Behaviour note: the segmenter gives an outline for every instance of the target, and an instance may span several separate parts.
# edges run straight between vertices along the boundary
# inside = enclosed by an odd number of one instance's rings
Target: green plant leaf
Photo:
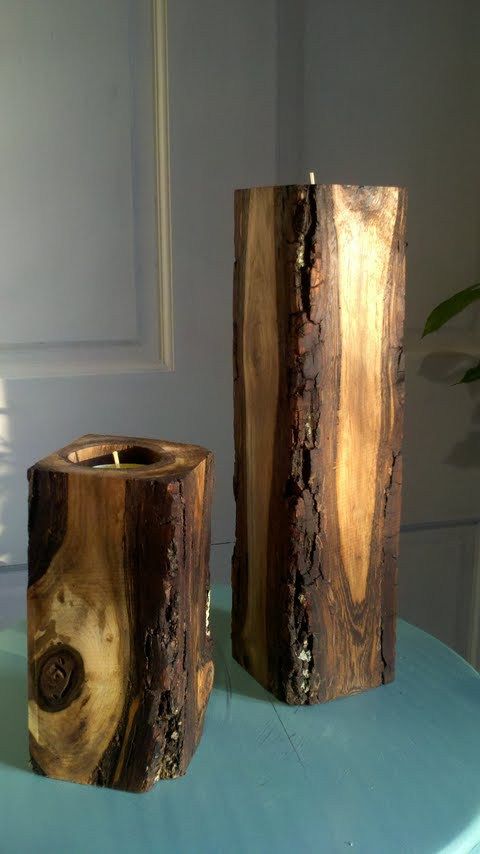
[[[469,305],[480,298],[480,283],[477,283],[459,292],[441,303],[432,311],[427,319],[422,336],[422,338],[440,328],[449,320],[463,310]]]
[[[467,370],[463,376],[458,382],[457,384],[474,382],[480,379],[480,361],[477,365]]]

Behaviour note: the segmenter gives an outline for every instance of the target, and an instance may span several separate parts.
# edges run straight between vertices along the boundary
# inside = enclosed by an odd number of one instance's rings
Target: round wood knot
[[[66,708],[79,696],[84,682],[84,668],[83,661],[79,653],[69,645],[59,644],[48,649],[34,665],[37,676],[37,702],[40,708],[46,711],[55,712]]]

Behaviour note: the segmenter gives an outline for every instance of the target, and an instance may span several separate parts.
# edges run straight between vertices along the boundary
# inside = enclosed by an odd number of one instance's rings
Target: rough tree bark
[[[183,775],[201,736],[206,706],[213,682],[210,631],[208,626],[210,518],[213,471],[213,456],[203,448],[150,440],[89,435],[35,464],[29,471],[29,575],[28,604],[29,702],[30,751],[34,770],[51,777],[133,791],[145,791],[159,779]],[[120,464],[139,463],[139,468],[95,469],[91,466],[111,463],[113,450],[118,451]]]
[[[406,191],[392,187],[290,186],[236,191],[235,200],[234,355],[236,542],[233,561],[233,648],[235,657],[259,682],[288,703],[312,704],[379,685],[394,678],[397,556],[400,506],[403,393],[403,336]]]

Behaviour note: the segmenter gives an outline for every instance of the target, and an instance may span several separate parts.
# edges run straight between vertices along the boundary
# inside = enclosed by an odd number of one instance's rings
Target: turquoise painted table
[[[232,660],[229,649],[229,588],[214,590],[212,622],[217,641],[217,679],[208,710],[203,740],[185,778],[161,783],[149,794],[133,795],[47,780],[33,775],[27,768],[25,693],[25,635],[21,629],[0,631],[0,854],[120,854],[183,854],[259,852],[353,852],[357,854],[426,854],[480,850],[480,676],[459,657],[430,636],[400,621],[397,679],[391,686],[312,708],[289,707],[275,701]]]

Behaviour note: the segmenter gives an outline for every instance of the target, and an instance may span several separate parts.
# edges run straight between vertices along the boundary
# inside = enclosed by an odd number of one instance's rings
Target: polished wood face
[[[204,713],[213,682],[211,644],[206,618],[209,589],[209,541],[213,468],[212,455],[200,447],[118,437],[85,436],[30,468],[29,565],[28,614],[30,748],[34,769],[47,776],[143,792],[161,777],[173,777],[184,773],[201,735]],[[134,450],[140,458],[139,468],[94,468],[96,461],[110,455],[113,449],[128,460]]]
[[[365,599],[372,543],[376,524],[375,513],[380,442],[388,438],[389,424],[382,425],[383,404],[391,408],[394,404],[392,392],[388,385],[382,388],[382,350],[385,345],[384,323],[390,320],[385,314],[391,304],[385,300],[388,278],[392,239],[398,212],[399,192],[396,188],[374,188],[367,195],[363,192],[337,186],[332,188],[332,211],[337,239],[337,280],[339,307],[340,368],[336,466],[335,470],[338,523],[342,559],[353,601],[358,604]]]
[[[402,355],[406,192],[394,187],[317,186],[268,187],[236,192],[235,207],[234,374],[237,527],[233,571],[233,645],[236,658],[264,685],[290,703],[312,703],[371,687],[393,679],[396,599],[396,567],[400,506],[403,369]]]

